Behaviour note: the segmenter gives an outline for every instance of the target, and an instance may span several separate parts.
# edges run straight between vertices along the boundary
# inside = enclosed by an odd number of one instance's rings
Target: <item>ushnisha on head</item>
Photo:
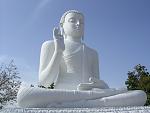
[[[66,39],[68,36],[71,37],[80,39],[82,38],[83,40],[84,32],[84,18],[83,14],[78,11],[74,10],[70,10],[66,12],[65,12],[61,18],[60,23],[60,27],[63,35]]]

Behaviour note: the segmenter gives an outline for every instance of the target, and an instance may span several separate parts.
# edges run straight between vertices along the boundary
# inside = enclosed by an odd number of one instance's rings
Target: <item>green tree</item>
[[[15,65],[13,60],[8,64],[10,65],[7,65],[1,64],[0,69],[0,109],[2,109],[9,101],[9,104],[13,104],[16,100],[17,93],[21,83],[19,80],[21,78],[17,75],[20,73],[18,73],[16,65]]]
[[[50,89],[54,89],[54,85],[55,86],[53,82],[49,87],[41,86],[43,85],[38,85],[38,87],[43,88]],[[33,87],[34,87],[34,86],[33,85]]]
[[[128,77],[126,81],[125,82],[126,85],[128,90],[141,90],[145,91],[146,95],[147,93],[147,97],[148,97],[145,105],[150,105],[150,75],[145,66],[143,66],[140,64],[139,64],[135,66],[133,70],[134,71],[129,71],[128,73]]]

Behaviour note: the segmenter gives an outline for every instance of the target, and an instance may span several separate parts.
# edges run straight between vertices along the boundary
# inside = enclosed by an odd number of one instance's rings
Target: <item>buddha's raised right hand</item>
[[[56,53],[57,52],[63,52],[65,50],[64,39],[62,35],[61,36],[61,32],[59,28],[57,27],[56,26],[53,30],[53,36],[55,48]]]

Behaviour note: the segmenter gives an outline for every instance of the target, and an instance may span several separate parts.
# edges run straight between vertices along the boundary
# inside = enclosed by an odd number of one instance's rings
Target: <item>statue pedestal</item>
[[[112,107],[96,108],[6,108],[1,110],[0,113],[150,113],[150,107],[142,106],[138,106],[140,107]]]

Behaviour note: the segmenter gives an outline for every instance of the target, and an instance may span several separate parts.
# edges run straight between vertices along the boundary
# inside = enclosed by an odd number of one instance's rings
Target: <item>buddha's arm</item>
[[[92,73],[93,75],[92,76],[97,79],[101,78],[99,76],[99,62],[98,53],[95,51],[93,51],[93,56],[92,61],[93,59],[92,63],[93,61],[92,66]]]
[[[95,51],[93,54],[94,59],[93,57],[93,63],[91,64],[93,64],[92,68],[93,72],[92,70],[93,76],[94,77],[89,79],[91,79],[90,82],[93,82],[93,85],[98,88],[105,89],[110,87],[102,80],[100,80],[99,73],[99,62],[98,53]]]
[[[91,66],[92,70],[91,77],[89,79],[89,83],[82,83],[77,86],[77,89],[80,90],[91,90],[93,88],[105,89],[109,88],[107,84],[102,80],[99,79],[99,63],[98,56],[97,52],[93,50],[91,54],[92,55],[91,59],[92,59],[91,63],[92,62]]]
[[[59,51],[56,52],[55,50],[54,43],[53,41],[48,41],[50,42],[45,42],[42,46],[41,50],[40,61],[39,75],[39,79],[40,85],[43,85],[47,87],[53,83],[57,76],[59,72],[59,67],[62,55],[62,52],[61,51],[57,52]]]

